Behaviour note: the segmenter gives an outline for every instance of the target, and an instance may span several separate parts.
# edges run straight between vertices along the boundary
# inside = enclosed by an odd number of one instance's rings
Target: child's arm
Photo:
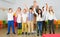
[[[28,8],[26,4],[23,4],[25,7],[28,13]]]
[[[28,18],[27,16],[26,23],[28,22]]]
[[[48,4],[46,2],[46,11],[48,11]]]

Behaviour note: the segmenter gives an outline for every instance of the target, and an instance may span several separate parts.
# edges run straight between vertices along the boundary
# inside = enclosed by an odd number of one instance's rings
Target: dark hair
[[[34,10],[31,8],[29,8],[29,10]]]
[[[19,7],[17,8],[21,10],[21,8]]]
[[[9,8],[9,10],[12,10],[12,8]]]
[[[41,12],[40,14],[42,18],[42,11],[43,10],[40,9],[38,9],[38,16],[39,14],[39,10],[40,10]]]

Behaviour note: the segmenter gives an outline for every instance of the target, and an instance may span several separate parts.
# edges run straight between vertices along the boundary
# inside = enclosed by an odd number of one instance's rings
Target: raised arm
[[[49,10],[48,5],[46,2],[46,11],[48,11]]]
[[[26,11],[27,9],[27,13],[29,11],[27,6],[24,2],[23,6],[24,4]]]

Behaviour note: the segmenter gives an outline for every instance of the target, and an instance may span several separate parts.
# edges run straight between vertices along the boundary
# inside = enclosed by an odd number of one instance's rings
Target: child
[[[43,34],[43,30],[46,35],[47,27],[47,21],[49,20],[47,20],[48,8],[48,4],[46,2],[46,6],[43,6],[42,8],[43,14],[42,12],[43,20],[42,32]]]
[[[25,34],[23,33],[27,34],[27,17],[28,19],[27,10],[26,9],[22,10],[24,11],[22,14],[22,34]]]
[[[43,35],[42,34],[42,26],[43,22],[41,21],[43,21],[42,14],[42,10],[40,9],[39,8],[38,13],[34,13],[38,16],[36,17],[37,25],[37,36],[39,36],[39,34]],[[40,32],[40,33],[39,33],[39,32]]]
[[[14,23],[13,19],[14,21],[13,16],[14,14],[12,8],[9,8],[9,13],[8,11],[7,16],[8,20],[7,18],[8,22],[8,31],[7,35],[10,34],[10,28],[12,25],[12,30],[13,34],[15,34]]]
[[[49,25],[49,32],[51,35],[51,31],[52,31],[54,35],[55,33],[54,27],[54,23],[53,23],[55,19],[56,21],[56,19],[52,6],[50,6],[49,9],[48,19]],[[51,28],[52,28],[52,29],[51,30]]]
[[[18,36],[20,33],[21,25],[22,21],[21,23],[22,19],[21,8],[19,6],[16,12],[17,19],[18,31]]]
[[[30,32],[33,33],[33,16],[34,18],[33,9],[31,8],[29,9],[28,18],[28,34],[30,34]]]

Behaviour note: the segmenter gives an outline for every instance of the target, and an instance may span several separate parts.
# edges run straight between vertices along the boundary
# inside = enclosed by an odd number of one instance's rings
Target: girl
[[[19,6],[16,12],[18,13],[16,13],[17,19],[18,31],[18,36],[20,34],[21,24],[22,17],[21,12],[21,8]]]
[[[53,21],[57,19],[56,18],[52,7],[51,5],[49,8],[48,20],[49,24],[49,31],[50,35],[52,30],[53,34],[55,34],[55,33]]]
[[[12,31],[14,35],[15,33],[14,25],[13,16],[14,14],[12,8],[9,8],[9,13],[8,11],[7,16],[8,20],[7,18],[8,22],[8,31],[7,35],[10,34],[10,26],[12,26]]]
[[[39,34],[43,35],[42,34],[42,26],[43,22],[41,21],[43,21],[42,14],[42,10],[40,9],[39,8],[38,13],[34,13],[38,16],[36,17],[37,25],[37,36],[39,36]],[[39,32],[40,32],[40,33],[39,33]]]
[[[27,17],[28,19],[27,10],[26,9],[22,10],[24,11],[22,14],[22,34],[25,34],[23,33],[27,34]]]

